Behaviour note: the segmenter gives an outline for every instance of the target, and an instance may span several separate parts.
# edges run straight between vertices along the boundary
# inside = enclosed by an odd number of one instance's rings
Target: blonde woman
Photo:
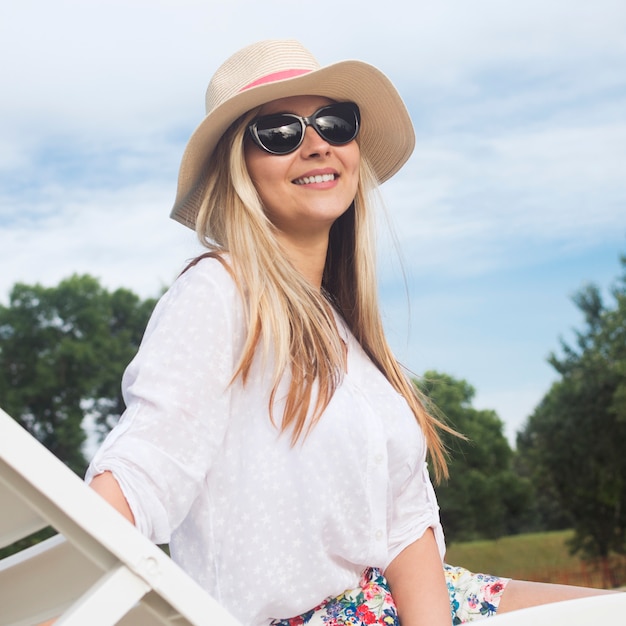
[[[377,186],[398,171],[413,151],[414,135],[408,113],[395,88],[379,70],[359,61],[346,61],[323,67],[296,41],[263,41],[237,52],[218,69],[207,91],[207,115],[191,137],[183,157],[172,217],[195,230],[208,252],[192,262],[157,305],[138,353],[124,375],[123,386],[127,409],[92,461],[86,480],[154,542],[169,543],[173,559],[246,625],[355,624],[449,625],[492,615],[498,611],[592,592],[587,590],[530,585],[443,566],[445,547],[435,496],[426,466],[427,454],[437,477],[446,476],[445,454],[438,433],[445,427],[427,412],[418,394],[394,358],[385,339],[378,308],[374,262],[373,203]]]

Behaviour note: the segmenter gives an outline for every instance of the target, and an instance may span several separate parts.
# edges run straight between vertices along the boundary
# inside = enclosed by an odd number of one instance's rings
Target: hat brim
[[[286,97],[304,95],[317,95],[340,101],[352,101],[357,103],[361,112],[361,125],[359,140],[361,151],[370,164],[379,183],[386,181],[398,171],[411,155],[415,142],[414,130],[406,107],[399,94],[389,79],[379,69],[360,61],[342,61],[299,76],[260,85],[241,92],[229,99],[209,113],[191,135],[183,155],[179,173],[177,194],[170,217],[193,229],[204,190],[203,186],[204,174],[209,167],[212,154],[218,141],[231,124],[247,111],[273,100]]]

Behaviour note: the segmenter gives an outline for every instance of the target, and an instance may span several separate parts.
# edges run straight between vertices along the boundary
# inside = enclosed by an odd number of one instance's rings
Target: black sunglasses
[[[351,102],[343,102],[330,104],[319,109],[308,117],[303,117],[289,113],[282,113],[263,116],[256,119],[248,126],[249,133],[256,144],[268,153],[276,155],[284,155],[294,151],[301,145],[307,126],[312,126],[323,139],[333,145],[344,145],[355,139],[358,133],[360,124],[360,112],[358,106]]]

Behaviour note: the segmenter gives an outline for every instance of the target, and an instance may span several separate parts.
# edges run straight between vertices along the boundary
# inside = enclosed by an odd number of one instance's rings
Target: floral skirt
[[[363,574],[357,588],[347,590],[338,596],[326,599],[316,607],[301,615],[287,619],[273,620],[270,626],[356,626],[371,625],[400,626],[395,605],[386,579],[377,568],[367,568]],[[463,568],[444,565],[444,573],[450,597],[452,624],[456,625],[495,615],[503,592],[509,579],[473,573]]]

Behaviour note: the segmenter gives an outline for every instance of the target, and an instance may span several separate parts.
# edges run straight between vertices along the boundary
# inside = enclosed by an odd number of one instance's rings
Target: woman
[[[437,477],[446,475],[445,457],[438,433],[443,427],[428,412],[386,344],[376,301],[371,194],[403,165],[413,150],[414,136],[407,110],[390,81],[378,69],[354,60],[323,67],[295,41],[264,41],[239,51],[218,69],[207,90],[207,115],[190,139],[182,161],[173,218],[194,229],[209,251],[187,268],[157,305],[138,353],[122,380],[127,410],[92,462],[86,480],[154,542],[169,543],[173,559],[245,624],[357,623],[410,624],[446,625],[455,623],[509,609],[592,591],[535,587],[443,566],[444,543],[436,501],[426,467],[427,451]]]

